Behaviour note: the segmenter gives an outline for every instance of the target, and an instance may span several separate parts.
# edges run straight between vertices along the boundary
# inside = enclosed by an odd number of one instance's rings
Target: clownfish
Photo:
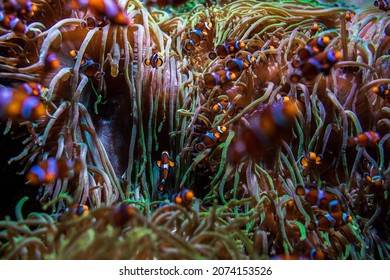
[[[293,68],[300,68],[290,76],[290,82],[296,83],[300,81],[303,77],[309,81],[314,79],[319,73],[323,73],[324,75],[328,75],[332,66],[338,62],[341,58],[341,52],[337,51],[330,50],[326,52],[321,52],[314,56],[309,58],[306,61],[302,60],[297,62],[299,63],[293,62]]]
[[[248,54],[245,58],[241,59],[237,58],[237,57],[226,62],[225,66],[230,72],[235,73],[240,73],[244,70],[249,68],[255,60],[256,59],[252,56]]]
[[[87,205],[81,204],[73,204],[71,207],[71,209],[67,208],[62,208],[55,216],[56,221],[60,221],[59,222],[66,216],[69,216],[74,219],[75,219],[81,216],[85,215],[89,213],[89,208]]]
[[[347,22],[351,22],[352,18],[354,18],[354,17],[356,14],[352,11],[348,10],[350,11],[345,12],[345,13],[344,15]]]
[[[208,53],[208,58],[212,60],[213,60],[218,57],[222,59],[228,56],[236,53],[245,47],[245,43],[241,41],[230,41],[223,44],[218,45],[215,50]]]
[[[187,189],[183,189],[178,193],[172,196],[172,202],[179,205],[187,208],[191,207],[192,204],[194,199],[194,194],[192,190]]]
[[[309,152],[309,153],[305,155],[300,157],[299,162],[305,167],[312,168],[316,166],[316,165],[320,165],[323,157],[319,154],[318,156],[317,154],[313,152]]]
[[[330,231],[328,230],[333,229],[337,230],[341,227],[349,223],[353,220],[351,216],[347,214],[340,211],[336,212],[332,212],[324,215],[318,215],[317,217],[317,221],[313,222],[309,224],[309,229],[314,230],[312,229],[317,228],[322,231]]]
[[[32,121],[36,121],[45,115],[46,111],[46,107],[44,105],[38,97],[30,94],[30,90],[27,91],[23,85],[16,88],[0,88],[0,116],[2,115],[13,118],[18,118]],[[32,88],[31,93],[35,91]],[[29,87],[26,88],[29,89]]]
[[[159,57],[158,53],[153,53],[150,58],[145,58],[144,60],[144,64],[147,66],[152,66],[153,68],[157,68],[163,65],[163,60]]]
[[[201,31],[203,34],[203,35],[207,36],[211,30],[213,26],[214,25],[210,22],[200,22],[195,25],[194,29],[197,30]]]
[[[233,73],[226,69],[222,69],[211,73],[207,73],[203,76],[203,80],[200,84],[201,87],[206,87],[204,88],[211,89],[215,87],[215,86],[224,84],[228,82],[233,81],[237,79],[237,74]]]
[[[354,146],[357,145],[361,147],[365,147],[367,146],[374,145],[380,140],[380,136],[379,134],[375,132],[370,130],[359,134],[358,135],[357,137],[349,137],[348,139],[348,143],[350,146]]]
[[[169,173],[169,169],[172,168],[176,167],[176,163],[170,160],[168,151],[163,151],[161,155],[161,160],[155,162],[155,166],[157,166],[161,171],[161,182],[158,184],[157,189],[160,193],[162,193],[166,192],[166,185]]]
[[[126,12],[113,0],[79,0],[78,2],[80,7],[86,7],[90,8],[95,15],[99,18],[105,17],[112,23],[117,25],[126,26],[130,25],[130,20],[127,16]]]
[[[44,67],[46,71],[53,71],[57,69],[60,65],[60,61],[58,57],[55,53],[49,51],[45,58],[44,63]]]
[[[83,59],[82,59],[80,64],[80,68],[85,75],[89,77],[94,77],[98,80],[100,80],[105,74],[105,72],[101,71],[100,70],[100,64],[93,61],[88,55],[84,55]],[[78,55],[78,51],[76,50],[70,50],[69,55],[75,60],[77,59]]]
[[[8,29],[12,31],[17,35],[21,35],[27,33],[27,28],[25,24],[17,17],[13,15],[4,14],[1,10],[0,13],[0,26],[4,27],[2,28]]]
[[[383,0],[376,0],[378,1],[374,1],[374,6],[380,8],[378,9],[384,11],[388,11],[390,10],[390,6],[388,2],[389,1]]]
[[[2,8],[6,14],[16,14],[19,16],[17,17],[23,16],[28,17],[32,17],[37,10],[37,5],[33,5],[30,0],[5,0],[2,4]]]
[[[204,40],[204,33],[200,30],[194,30],[189,33],[190,39],[185,42],[184,47],[188,52],[190,52],[194,50],[195,48],[199,46],[201,41]]]
[[[381,187],[383,183],[383,179],[380,173],[379,168],[374,166],[372,163],[367,161],[366,166],[366,170],[368,171],[364,173],[364,177],[366,181],[367,182],[371,185],[375,186],[376,187]]]
[[[212,109],[216,114],[224,113],[230,109],[232,105],[231,104],[226,96],[223,96],[218,98],[218,103],[213,106],[212,105]]]
[[[320,37],[316,37],[309,40],[306,46],[298,51],[298,56],[300,60],[300,61],[304,62],[308,60],[310,58],[324,51],[326,47],[330,42],[330,38],[327,36],[318,36]],[[296,69],[297,68],[299,67],[295,67],[297,62],[293,61],[293,65]]]
[[[380,84],[374,87],[373,88],[374,93],[376,94],[383,99],[390,103],[390,84]]]
[[[86,20],[80,23],[80,27],[83,28],[93,29],[97,27],[100,28],[102,28],[109,24],[109,22],[106,18],[106,17],[99,18],[93,17],[88,17]]]
[[[316,22],[315,21],[309,30],[309,33],[311,37],[317,34],[317,32],[319,32],[323,30],[324,28],[325,27],[321,24],[319,24]]]
[[[48,184],[57,179],[62,179],[71,177],[71,171],[79,172],[83,167],[83,165],[80,160],[70,161],[64,158],[58,158],[60,159],[53,158],[49,158],[42,161],[36,165],[32,166],[26,176],[28,183],[35,185]]]
[[[133,218],[136,216],[138,211],[136,207],[129,205],[122,204],[115,206],[114,211],[112,217],[114,226],[122,227],[127,223]]]
[[[319,190],[314,184],[307,184],[306,186],[298,185],[295,190],[295,193],[300,196],[304,196],[305,200],[309,202],[311,206],[316,206],[322,209],[330,212],[335,211],[341,211],[341,206],[336,196],[329,192],[323,190]]]
[[[46,89],[45,87],[38,83],[32,82],[26,82],[16,87],[15,89],[18,90],[26,92],[28,95],[37,96],[37,97],[42,96]]]
[[[212,147],[218,142],[219,142],[223,134],[226,133],[227,129],[225,126],[218,126],[209,131],[201,137],[200,142],[195,145],[195,149],[199,152]]]
[[[243,131],[235,141],[232,146],[229,157],[234,163],[238,163],[244,157],[249,156],[256,159],[263,156],[272,150],[281,140],[285,140],[289,135],[291,130],[294,118],[298,110],[296,104],[289,97],[285,96],[272,103],[265,104],[260,110],[257,110],[248,118],[249,126],[245,127]]]

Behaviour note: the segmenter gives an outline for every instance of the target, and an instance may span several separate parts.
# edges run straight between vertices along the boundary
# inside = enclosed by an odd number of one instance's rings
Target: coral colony
[[[297,0],[253,1],[67,0],[1,0],[0,5],[0,40],[1,196],[5,197],[0,218],[0,256],[4,259],[390,259],[390,105],[390,22],[388,1],[367,1],[366,6],[322,1]]]

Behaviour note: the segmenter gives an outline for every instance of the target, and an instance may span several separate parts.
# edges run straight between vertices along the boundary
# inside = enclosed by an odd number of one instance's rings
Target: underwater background
[[[278,1],[42,0],[0,0],[0,255],[2,259],[373,259],[390,259],[390,171],[389,167],[390,151],[390,22],[388,1]]]

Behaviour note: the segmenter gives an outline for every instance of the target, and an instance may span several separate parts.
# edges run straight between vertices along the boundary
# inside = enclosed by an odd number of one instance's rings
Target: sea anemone
[[[81,163],[80,168],[70,170],[69,176],[56,178],[33,189],[42,208],[23,216],[21,209],[27,198],[23,198],[16,208],[16,222],[9,219],[0,222],[0,242],[3,259],[227,259],[288,258],[349,259],[390,259],[389,212],[389,105],[390,80],[388,66],[390,42],[388,13],[375,7],[333,6],[307,1],[220,1],[213,3],[186,4],[174,9],[159,9],[137,1],[118,1],[128,18],[127,25],[121,25],[108,17],[103,19],[94,9],[72,9],[61,1],[32,0],[35,11],[33,16],[19,15],[26,26],[22,33],[2,27],[0,41],[0,67],[1,91],[14,90],[24,82],[40,83],[47,88],[39,98],[46,107],[46,115],[36,120],[8,119],[5,133],[12,134],[23,146],[23,150],[7,162],[22,164],[21,174],[27,174],[32,167],[51,158]],[[187,204],[164,202],[185,189],[191,189],[196,198]],[[175,164],[170,168],[153,165],[166,150]],[[73,211],[72,205],[88,205],[89,210],[82,214]],[[157,190],[162,178],[166,191]]]

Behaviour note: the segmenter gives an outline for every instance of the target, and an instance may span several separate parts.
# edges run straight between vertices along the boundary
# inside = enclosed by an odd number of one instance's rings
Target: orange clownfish
[[[125,11],[120,7],[118,5],[114,0],[79,0],[78,2],[80,7],[89,7],[92,11],[97,17],[106,17],[112,23],[117,25],[126,26],[130,24],[130,20],[127,16]]]
[[[147,66],[152,66],[153,68],[157,68],[161,66],[163,64],[163,60],[159,57],[158,53],[153,53],[150,58],[145,58],[144,60],[144,64]]]
[[[356,15],[353,11],[347,11],[347,13],[346,11],[344,15],[346,20],[346,21],[351,22],[352,18]]]
[[[228,42],[218,45],[215,50],[208,53],[208,57],[212,60],[218,57],[222,59],[228,56],[236,53],[245,47],[245,43],[241,41],[228,41]]]
[[[217,126],[205,134],[201,137],[200,142],[195,145],[195,148],[199,153],[207,148],[210,148],[214,146],[217,142],[219,142],[222,136],[227,130],[226,126]]]
[[[24,83],[17,87],[16,86],[16,90],[20,90],[25,92],[29,95],[36,96],[42,96],[46,89],[45,87],[40,84],[33,82],[26,82],[28,83]]]
[[[357,137],[349,137],[348,139],[348,143],[350,146],[354,146],[357,145],[361,147],[365,147],[367,146],[376,144],[380,139],[380,135],[379,134],[375,132],[370,130],[359,134]]]
[[[307,80],[313,80],[319,73],[323,73],[325,75],[329,75],[331,69],[333,65],[337,63],[341,58],[341,52],[337,51],[330,50],[326,52],[321,52],[314,56],[309,58],[305,61],[306,60],[297,60],[293,62],[293,68],[300,68],[295,73],[290,76],[290,82],[296,83],[300,81],[303,77]]]
[[[324,28],[325,27],[321,24],[316,23],[318,22],[314,22],[309,31],[310,36],[313,36],[318,32],[322,31]]]
[[[71,207],[71,209],[68,208],[62,209],[57,213],[55,217],[56,221],[60,221],[66,216],[71,215],[71,218],[75,219],[81,216],[88,214],[89,210],[89,208],[87,205],[81,204],[73,204]]]
[[[213,107],[212,105],[212,109],[216,114],[224,113],[230,109],[231,107],[232,106],[227,97],[223,96],[218,98],[218,103],[216,103]]]
[[[226,69],[222,69],[211,73],[206,73],[203,78],[203,80],[200,84],[201,87],[206,87],[204,88],[211,89],[215,87],[213,86],[221,85],[231,81],[233,81],[237,79],[237,74],[233,73]]]
[[[374,6],[379,8],[380,10],[385,11],[389,11],[390,9],[390,3],[389,5],[388,1],[384,0],[376,0],[378,1],[374,1]]]
[[[62,179],[67,178],[71,176],[71,171],[79,172],[83,167],[83,166],[80,160],[77,160],[73,162],[63,158],[58,159],[54,158],[49,158],[44,160],[38,164],[33,166],[29,171],[26,176],[28,183],[35,185],[43,184],[47,184],[52,182],[57,179]]]
[[[27,32],[27,28],[25,24],[17,17],[11,14],[4,14],[3,11],[0,11],[0,26],[1,26],[6,29],[12,30],[16,35],[21,35],[26,33]]]
[[[99,28],[103,28],[105,26],[109,24],[109,22],[106,18],[106,17],[99,18],[95,17],[88,17],[86,20],[81,23],[80,22],[80,27],[83,28],[93,29],[97,27]]]
[[[255,58],[248,54],[247,56],[242,59],[236,58],[229,60],[226,62],[225,66],[230,72],[235,73],[239,73],[246,69],[248,69],[252,64],[255,60]]]
[[[5,116],[15,118],[19,118],[25,120],[36,121],[45,115],[46,111],[46,108],[39,98],[33,95],[30,95],[30,92],[25,90],[24,86],[19,86],[16,88],[0,88],[0,116],[4,115]]]
[[[55,53],[49,51],[45,58],[44,62],[44,66],[46,71],[53,71],[57,69],[60,65],[60,61],[58,57]]]
[[[341,227],[351,222],[353,218],[349,215],[340,211],[336,211],[338,212],[333,212],[323,215],[319,215],[318,214],[317,219],[318,220],[313,223],[309,224],[309,229],[313,229],[317,227],[319,230],[324,231],[330,231],[328,230],[333,229],[337,230]]]
[[[213,26],[214,25],[210,22],[200,22],[196,24],[194,28],[196,30],[200,30],[205,36],[208,35],[211,30]]]
[[[204,40],[204,33],[200,30],[194,30],[189,33],[190,39],[186,41],[185,45],[184,43],[184,48],[189,52],[193,51],[195,48],[199,46],[202,40]]]
[[[85,54],[80,64],[80,68],[85,75],[89,77],[94,77],[98,80],[100,80],[105,74],[105,72],[101,71],[100,70],[100,64],[93,61],[89,56]],[[76,50],[72,50],[69,52],[70,56],[74,59],[77,59],[78,55],[78,51]]]
[[[32,17],[37,9],[37,6],[32,4],[30,0],[5,0],[1,7],[3,11],[7,14],[15,14],[19,17]]]
[[[316,165],[320,165],[323,157],[319,154],[318,156],[317,154],[313,152],[310,152],[304,156],[301,156],[299,160],[300,163],[305,167],[312,168],[316,166]]]
[[[172,202],[179,205],[187,208],[191,207],[192,204],[194,199],[194,194],[192,190],[187,189],[183,189],[177,194],[173,195],[172,200]]]
[[[170,160],[168,151],[163,151],[161,155],[161,160],[155,162],[155,166],[157,166],[161,171],[161,181],[157,187],[157,190],[161,193],[167,192],[166,191],[166,185],[169,173],[169,169],[172,168],[176,167],[176,163]]]
[[[373,88],[374,93],[378,95],[380,97],[385,100],[389,103],[390,103],[390,84],[380,84],[374,87]],[[389,29],[390,31],[390,28]]]
[[[128,205],[122,204],[115,206],[113,214],[113,223],[115,226],[122,227],[127,223],[133,218],[134,218],[138,211],[136,207]]]
[[[305,200],[309,202],[311,206],[315,206],[319,207],[319,208],[330,212],[335,211],[339,211],[341,210],[341,206],[336,196],[331,193],[328,192],[323,190],[319,190],[314,184],[309,184],[304,187],[302,185],[298,185],[295,190],[295,193],[300,196],[304,196]]]
[[[367,161],[366,166],[367,171],[364,175],[365,180],[371,185],[375,186],[376,187],[381,187],[383,183],[383,179],[378,167],[375,167],[372,163]]]

